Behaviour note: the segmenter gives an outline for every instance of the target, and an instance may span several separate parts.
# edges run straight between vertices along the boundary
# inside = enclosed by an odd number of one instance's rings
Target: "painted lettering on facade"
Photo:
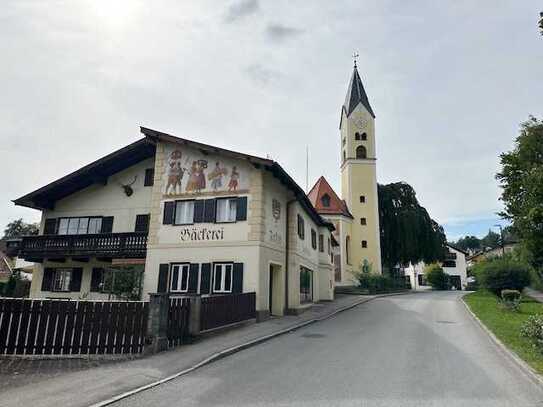
[[[180,230],[180,238],[182,242],[203,241],[219,241],[224,240],[224,227],[216,228],[206,228],[186,227]]]

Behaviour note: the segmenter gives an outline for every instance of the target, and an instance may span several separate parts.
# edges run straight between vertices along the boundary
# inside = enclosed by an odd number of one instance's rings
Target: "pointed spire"
[[[375,115],[371,107],[360,77],[357,68],[356,58],[355,57],[353,72],[349,85],[344,104],[343,106],[346,112],[346,115],[349,116],[357,106],[360,102],[366,108],[373,118],[375,118]]]

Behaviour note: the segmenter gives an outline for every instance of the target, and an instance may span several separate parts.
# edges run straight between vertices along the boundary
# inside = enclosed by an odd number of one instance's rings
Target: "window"
[[[360,135],[357,131],[355,134],[355,140],[360,140]]]
[[[346,161],[346,153],[347,152],[343,151],[343,161]]]
[[[189,264],[174,264],[171,269],[170,286],[170,292],[187,292],[188,290],[189,268]]]
[[[329,207],[330,205],[330,196],[328,194],[324,194],[321,199],[322,205],[325,207]]]
[[[213,285],[213,291],[217,293],[232,293],[232,287],[233,267],[232,263],[227,263],[225,264],[214,264]]]
[[[350,238],[348,235],[346,238],[345,245],[345,249],[346,263],[349,264],[350,264]]]
[[[179,225],[188,224],[192,224],[194,219],[194,201],[190,200],[176,202],[174,224]]]
[[[367,248],[367,241],[365,240],[364,239],[361,243],[361,247],[363,248]]]
[[[92,234],[101,233],[102,219],[101,217],[82,217],[80,218],[60,218],[58,225],[58,235],[63,235]]]
[[[456,261],[452,260],[447,260],[443,262],[443,267],[453,268],[456,267]]]
[[[342,140],[342,146],[345,146],[346,142],[346,140],[344,137]]]
[[[367,135],[366,133],[362,133],[360,137],[361,142],[362,141],[366,141],[367,139]]]
[[[236,220],[237,198],[227,198],[225,199],[217,199],[216,204],[216,222],[235,222]]]
[[[361,225],[367,225],[367,221],[366,218],[360,218],[360,221]]]
[[[317,248],[317,234],[315,230],[313,229],[311,229],[311,244],[313,249],[316,250]]]
[[[144,185],[145,186],[153,186],[154,184],[154,168],[149,168],[145,170]]]
[[[319,250],[320,252],[324,252],[324,236],[321,234],[319,234]]]
[[[305,228],[303,216],[299,215],[297,217],[297,229],[299,238],[303,240],[305,237]]]
[[[72,274],[72,269],[59,269],[61,268],[55,270],[54,280],[53,285],[53,291],[58,291],[65,292],[70,291],[70,285]]]
[[[358,198],[360,199],[360,203],[365,203],[366,201],[366,197],[362,195]]]
[[[149,221],[150,215],[148,214],[138,214],[140,215],[136,215],[135,232],[137,232],[148,233],[149,229]]]
[[[300,302],[303,303],[312,302],[313,298],[312,275],[312,271],[302,266],[300,268]]]
[[[363,146],[358,146],[356,149],[356,158],[359,159],[363,159],[367,158],[367,151],[365,147]]]

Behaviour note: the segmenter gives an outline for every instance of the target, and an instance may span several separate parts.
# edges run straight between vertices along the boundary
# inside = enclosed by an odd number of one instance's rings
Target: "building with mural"
[[[344,103],[341,108],[340,133],[339,141],[341,156],[341,198],[335,193],[325,178],[321,177],[307,195],[320,215],[335,225],[334,233],[339,245],[334,263],[335,269],[335,282],[339,285],[351,285],[355,284],[353,272],[361,271],[362,267],[375,273],[381,273],[380,231],[379,227],[378,198],[376,171],[375,115],[371,107],[355,63]]]
[[[122,293],[128,297],[145,299],[148,293],[168,291],[171,295],[217,295],[228,293],[256,292],[259,317],[300,312],[315,302],[333,299],[334,283],[332,263],[333,225],[318,214],[304,192],[277,162],[184,139],[142,127],[143,138],[17,200],[15,204],[42,210],[40,235],[24,237],[19,246],[19,256],[36,263],[30,297],[97,299],[119,297],[114,285],[128,280],[136,282],[134,292]]]

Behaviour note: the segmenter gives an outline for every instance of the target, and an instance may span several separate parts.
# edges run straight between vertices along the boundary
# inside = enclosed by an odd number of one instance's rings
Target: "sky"
[[[277,160],[303,188],[306,184],[305,153],[309,149],[309,186],[323,174],[339,193],[340,136],[338,128],[341,108],[352,71],[352,52],[359,52],[358,68],[376,117],[377,167],[379,183],[405,181],[415,188],[419,201],[444,228],[450,241],[464,234],[483,235],[498,222],[500,189],[494,177],[499,168],[499,154],[512,148],[520,123],[532,115],[541,118],[543,105],[543,39],[536,26],[542,6],[540,1],[340,1],[275,0],[189,1],[90,0],[48,1],[6,0],[2,5],[0,36],[2,96],[0,100],[0,170],[2,177],[0,200],[0,228],[17,217],[37,222],[40,212],[12,205],[13,200],[142,137],[138,126],[145,126],[186,138]]]

